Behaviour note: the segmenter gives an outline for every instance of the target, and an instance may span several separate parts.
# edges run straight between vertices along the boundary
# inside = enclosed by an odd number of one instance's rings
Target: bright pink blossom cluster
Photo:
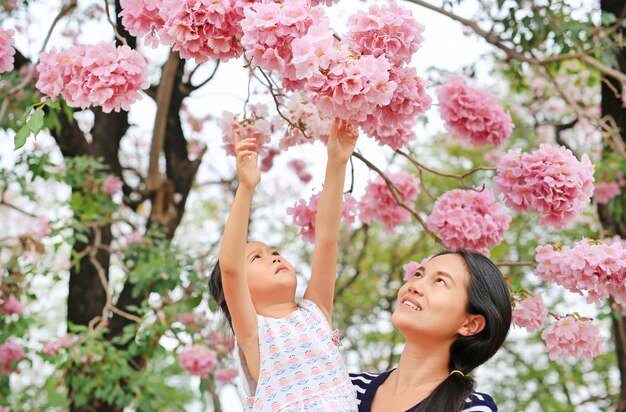
[[[447,248],[454,249],[466,248],[475,250],[484,254],[488,254],[488,249],[499,244],[502,240],[511,220],[510,216],[499,207],[492,192],[486,189],[481,192],[469,190],[454,189],[443,194],[437,199],[427,220],[428,229],[439,233],[443,243]]]
[[[197,63],[205,62],[212,58],[224,61],[241,55],[243,50],[238,42],[242,35],[241,27],[243,15],[243,2],[238,0],[164,0],[159,11],[160,17],[165,21],[159,33],[163,44],[172,45],[172,50],[179,52],[181,58],[186,59],[194,58]]]
[[[288,126],[284,136],[279,144],[280,149],[285,150],[293,146],[305,143],[311,143],[317,139],[328,136],[330,129],[330,120],[321,116],[318,108],[301,92],[295,92],[290,95],[288,100],[284,104],[283,114],[291,123],[304,126],[307,137],[306,138],[299,128]],[[272,121],[273,125],[277,128],[282,128],[286,123],[283,118],[277,115]]]
[[[191,374],[197,376],[206,377],[214,369],[217,362],[217,353],[205,346],[196,344],[192,346],[184,348],[179,354],[179,360],[181,367]]]
[[[320,192],[312,196],[307,204],[302,198],[293,205],[295,206],[287,208],[287,214],[293,216],[293,223],[300,227],[300,233],[304,240],[314,244],[315,238],[315,221],[320,198]],[[356,215],[356,201],[350,193],[345,193],[343,199],[342,215],[348,227],[354,223]]]
[[[76,45],[62,52],[57,52],[55,48],[40,54],[40,62],[37,67],[40,76],[35,86],[43,93],[48,96],[54,101],[59,94],[65,99],[70,106],[84,108],[92,106],[101,106],[104,112],[129,110],[132,103],[141,98],[139,91],[149,86],[146,59],[136,51],[127,46],[116,47],[114,43],[101,42],[95,45]]]
[[[441,116],[445,123],[446,128],[452,133],[470,145],[479,147],[491,144],[499,147],[511,134],[513,125],[510,115],[504,111],[498,102],[496,97],[490,93],[481,89],[467,85],[462,76],[452,76],[441,86],[437,90]]]
[[[243,33],[241,43],[245,50],[246,57],[251,63],[252,67],[260,66],[261,68],[279,73],[284,79],[283,84],[287,89],[294,90],[301,87],[293,61],[294,56],[291,43],[296,39],[303,37],[312,25],[322,25],[327,24],[327,19],[321,7],[313,7],[305,0],[291,0],[282,2],[269,1],[265,2],[255,2],[244,9],[244,17],[241,23]]]
[[[419,262],[413,261],[411,261],[403,266],[404,275],[403,276],[403,280],[406,282],[410,280],[415,274],[417,270],[420,266],[422,266],[434,256],[432,255],[431,255],[424,258]]]
[[[541,329],[543,326],[548,313],[548,311],[544,304],[541,293],[526,298],[515,303],[512,314],[512,323],[517,326],[525,328],[529,331],[533,331]]]
[[[542,144],[540,148],[531,153],[521,153],[519,149],[510,150],[500,160],[497,166],[497,175],[494,180],[496,193],[503,193],[505,204],[517,211],[521,212],[531,209],[545,216],[541,219],[541,223],[560,229],[575,218],[589,201],[594,189],[594,167],[587,155],[583,154],[580,163],[568,148]]]
[[[389,105],[377,106],[374,110],[360,126],[367,134],[375,138],[381,145],[385,144],[396,150],[407,145],[416,137],[413,129],[418,115],[423,114],[431,107],[432,98],[425,91],[428,82],[420,78],[413,67],[395,67],[390,70],[390,80],[398,85],[394,91]]]
[[[293,159],[288,163],[288,167],[292,169],[301,182],[305,184],[311,181],[312,176],[307,170],[307,166],[305,162],[301,159]]]
[[[374,221],[378,221],[384,224],[386,233],[390,234],[399,224],[410,220],[411,216],[410,212],[398,205],[384,179],[379,176],[373,180],[369,181],[366,187],[365,192],[359,202],[360,218],[364,223],[368,224]],[[420,191],[419,186],[419,179],[413,175],[403,172],[396,173],[388,173],[387,177],[398,190],[398,196],[401,201],[411,206],[415,200]]]
[[[556,283],[575,293],[587,292],[587,301],[592,302],[599,302],[611,295],[619,305],[626,306],[626,249],[619,242],[612,242],[608,244],[598,241],[583,239],[571,247],[567,246],[557,247],[550,245],[537,246],[536,251],[536,260],[538,264],[534,272],[550,283]]]
[[[271,123],[267,120],[269,115],[268,109],[265,104],[249,105],[251,112],[247,117],[240,121],[237,119],[237,115],[227,111],[224,111],[220,122],[223,132],[224,149],[228,155],[235,155],[235,150],[234,133],[237,132],[240,139],[251,138],[256,138],[256,150],[260,155],[266,151],[266,145],[271,141]]]
[[[610,200],[617,196],[621,193],[621,189],[626,183],[622,174],[618,172],[613,180],[607,180],[606,176],[600,176],[600,182],[596,182],[593,196],[598,204],[608,204]]]
[[[15,366],[14,362],[18,361],[24,358],[25,354],[23,346],[19,343],[13,341],[7,340],[0,347],[0,367],[1,365],[0,374],[7,375],[17,370]]]
[[[13,70],[14,64],[14,58],[15,50],[13,46],[14,44],[14,31],[10,29],[6,30],[0,28],[0,73],[7,72]]]
[[[2,304],[1,312],[8,315],[13,314],[21,315],[24,305],[12,294],[10,294],[3,304]]]
[[[418,50],[423,40],[422,34],[424,30],[424,26],[420,24],[414,19],[410,10],[398,6],[394,1],[387,5],[381,6],[374,5],[370,7],[367,13],[361,11],[349,17],[348,24],[350,31],[347,36],[347,40],[350,46],[359,53],[371,55],[375,57],[384,56],[395,65],[399,65],[410,62],[413,54]]]
[[[586,360],[590,360],[603,352],[603,337],[600,336],[598,327],[589,320],[583,319],[577,319],[569,315],[558,320],[543,331],[541,335],[546,344],[546,350],[549,354],[550,359],[555,360],[562,356],[570,356]]]
[[[164,21],[159,12],[159,8],[162,7],[162,0],[120,0],[122,11],[118,14],[122,19],[122,24],[130,34],[136,37],[140,37],[147,36],[144,40],[147,44],[155,48],[159,42],[157,35],[158,31],[164,26]]]

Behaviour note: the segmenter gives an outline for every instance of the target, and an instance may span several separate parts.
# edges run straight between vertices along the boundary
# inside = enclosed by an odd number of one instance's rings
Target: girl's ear
[[[485,328],[486,322],[485,318],[481,315],[469,314],[464,322],[460,328],[459,327],[458,333],[463,336],[472,336],[480,332]]]

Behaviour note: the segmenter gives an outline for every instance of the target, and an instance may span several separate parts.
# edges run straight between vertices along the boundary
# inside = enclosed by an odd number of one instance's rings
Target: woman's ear
[[[460,328],[459,327],[458,333],[463,336],[472,336],[482,331],[486,325],[486,321],[484,317],[485,316],[473,314],[469,314],[464,322]]]

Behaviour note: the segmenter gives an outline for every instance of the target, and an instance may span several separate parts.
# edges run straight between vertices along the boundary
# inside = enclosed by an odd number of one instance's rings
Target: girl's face
[[[459,254],[445,254],[434,257],[418,268],[414,276],[405,283],[398,292],[397,305],[392,317],[392,322],[408,340],[415,339],[423,339],[430,342],[452,343],[458,334],[468,336],[479,333],[484,327],[484,316],[468,314],[466,308],[468,300],[468,288],[470,276],[464,260]]]
[[[252,299],[257,308],[269,304],[273,304],[294,301],[296,285],[296,275],[295,270],[289,261],[282,257],[278,251],[260,242],[250,242],[246,245],[244,258],[246,273]]]

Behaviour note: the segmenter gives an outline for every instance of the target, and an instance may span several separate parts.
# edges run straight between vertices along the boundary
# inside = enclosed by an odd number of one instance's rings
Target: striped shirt
[[[357,403],[359,412],[370,412],[374,397],[379,387],[387,378],[392,370],[378,374],[364,373],[350,373],[350,377],[356,391],[357,399]],[[487,394],[478,392],[474,392],[466,399],[464,407],[458,412],[497,412],[497,407],[492,397]],[[407,410],[406,412],[414,412],[420,403]]]

